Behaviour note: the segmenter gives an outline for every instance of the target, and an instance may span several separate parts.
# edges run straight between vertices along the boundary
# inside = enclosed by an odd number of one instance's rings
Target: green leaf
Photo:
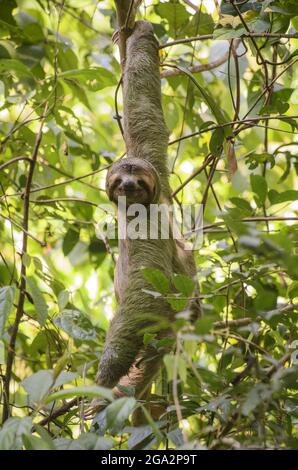
[[[185,275],[181,274],[175,274],[173,278],[173,283],[177,290],[187,297],[191,296],[194,290],[195,284],[193,280],[189,277]]]
[[[3,341],[1,339],[0,341],[0,365],[5,364],[5,346]]]
[[[75,246],[79,240],[80,235],[79,231],[70,228],[67,232],[63,240],[63,244],[62,247],[64,255],[67,256],[72,250]]]
[[[58,297],[57,296],[59,310],[62,311],[66,306],[69,300],[69,293],[67,290],[63,290],[59,292]]]
[[[21,384],[28,394],[31,403],[38,403],[42,401],[42,400],[49,391],[54,381],[53,377],[52,370],[41,370],[23,380]]]
[[[292,300],[296,297],[298,297],[298,281],[293,281],[289,286],[287,292],[288,297]]]
[[[54,444],[50,441],[46,441],[38,436],[32,435],[26,434],[28,435],[23,435],[23,439],[24,445],[26,450],[55,450]]]
[[[224,141],[225,134],[223,128],[216,128],[212,133],[211,138],[209,144],[210,152],[215,156],[219,157],[221,153],[221,147]]]
[[[56,317],[54,320],[55,325],[67,332],[70,336],[76,339],[81,340],[92,340],[96,338],[96,333],[93,325],[88,317],[81,312],[76,310],[70,310],[66,309],[61,312],[62,313],[60,317]]]
[[[272,393],[272,390],[269,385],[260,383],[253,387],[248,393],[246,399],[243,404],[241,410],[243,415],[247,416],[253,411],[262,403],[267,399],[271,397]]]
[[[178,297],[169,297],[166,299],[169,304],[171,305],[172,309],[176,311],[177,312],[179,312],[183,310],[187,307],[188,303],[188,299],[182,299],[177,296]]]
[[[112,439],[100,436],[94,433],[82,433],[77,439],[59,438],[54,440],[55,449],[60,450],[108,450],[112,448],[114,444]]]
[[[259,208],[260,207],[265,203],[267,195],[268,189],[267,180],[263,177],[264,176],[251,174],[250,179],[253,192],[257,195],[256,202]]]
[[[273,204],[277,204],[289,201],[294,201],[298,200],[298,191],[296,190],[289,190],[279,193],[278,191],[274,190],[270,190],[268,194],[269,199],[272,205]]]
[[[135,398],[131,397],[123,397],[116,400],[112,403],[106,408],[106,413],[107,425],[109,429],[110,429],[112,433],[116,433],[120,431],[128,418],[135,408],[136,402]]]
[[[251,214],[253,210],[250,204],[247,200],[237,197],[233,197],[229,199],[234,205],[244,211],[248,214]]]
[[[204,317],[198,319],[195,326],[196,326],[195,331],[200,335],[204,335],[210,333],[211,328],[212,329],[214,321],[214,318],[206,316],[202,316]]]
[[[48,308],[42,293],[41,293],[35,280],[33,277],[28,277],[27,280],[27,284],[34,303],[35,308],[37,316],[37,318],[41,326],[44,326],[48,315]]]
[[[5,323],[11,310],[12,309],[16,291],[15,287],[11,286],[6,286],[1,288],[0,289],[0,338],[2,337],[4,333]]]
[[[71,382],[77,378],[78,377],[78,373],[76,372],[62,371],[58,376],[55,381],[53,388],[62,387],[60,386],[70,382]],[[55,369],[51,372],[53,372],[53,377],[55,377]]]
[[[105,88],[111,86],[117,85],[117,80],[113,73],[106,69],[101,67],[94,68],[70,70],[60,73],[58,77],[65,79],[74,79],[80,82],[86,88],[91,91],[97,91]]]
[[[159,270],[155,268],[143,268],[142,270],[144,278],[159,292],[163,294],[167,294],[169,290],[169,280],[165,275],[164,273]]]
[[[213,33],[214,27],[214,21],[211,15],[208,14],[200,10],[193,15],[190,22],[189,23],[184,29],[183,27],[183,31],[186,36],[193,36],[200,35],[209,34]]]
[[[186,384],[187,382],[187,365],[185,360],[180,356],[179,355],[178,362],[178,373],[180,378],[182,382]]]
[[[42,441],[41,446],[42,446],[42,450],[55,450],[55,446],[52,437],[48,431],[43,427],[37,424],[35,424],[34,427],[35,432],[41,437]]]
[[[167,20],[169,25],[169,34],[173,37],[177,37],[182,30],[182,27],[186,25],[189,20],[189,15],[185,7],[180,3],[174,0],[162,3],[159,2],[155,8],[156,11],[160,17]]]
[[[213,38],[216,39],[224,40],[225,39],[233,39],[241,37],[243,35],[243,31],[242,29],[238,29],[236,30],[232,28],[231,28],[219,27],[221,28],[216,28],[213,33]]]
[[[31,434],[32,421],[31,417],[26,416],[21,418],[17,417],[10,418],[4,423],[3,427],[0,432],[0,450],[18,450],[22,449],[23,445],[23,436],[26,435]]]
[[[215,101],[210,93],[205,88],[200,85],[191,72],[189,72],[186,68],[176,65],[176,67],[187,75],[195,85],[199,91],[208,107],[216,119],[219,124],[225,124],[229,119],[225,115],[225,113],[221,110],[219,105]],[[230,126],[226,126],[223,128],[224,132],[224,136],[228,137],[232,135],[232,131]]]
[[[20,78],[27,77],[33,78],[33,76],[29,68],[20,61],[15,59],[1,59],[0,62],[0,74],[2,74],[6,72],[10,74],[15,75]]]
[[[176,428],[171,431],[167,433],[167,438],[171,440],[175,445],[177,448],[182,446],[184,444],[184,440],[182,432],[180,428]]]
[[[61,390],[50,395],[45,399],[45,404],[59,399],[63,399],[75,397],[79,397],[100,398],[105,399],[109,401],[113,401],[114,399],[112,390],[107,388],[94,385],[95,386],[80,386],[63,390]]]
[[[175,359],[174,355],[171,353],[172,354],[167,354],[163,357],[163,361],[165,365],[167,373],[167,377],[168,381],[172,381],[173,379],[173,366]]]
[[[150,333],[145,333],[144,336],[143,342],[144,346],[146,346],[152,342],[156,337],[156,334]]]

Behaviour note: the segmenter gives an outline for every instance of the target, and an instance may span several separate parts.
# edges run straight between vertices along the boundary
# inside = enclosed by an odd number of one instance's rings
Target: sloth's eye
[[[146,182],[141,179],[138,179],[137,181],[138,185],[146,191],[149,191],[148,184],[147,186]]]
[[[114,186],[119,186],[120,182],[121,184],[121,179],[119,178],[117,178],[114,182]]]

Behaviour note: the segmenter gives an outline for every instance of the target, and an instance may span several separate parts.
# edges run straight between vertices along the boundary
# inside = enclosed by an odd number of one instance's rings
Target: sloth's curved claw
[[[89,407],[86,408],[84,414],[84,418],[87,420],[92,420],[95,416],[97,414],[101,411],[107,406],[107,402],[104,400],[97,399],[93,399],[90,404]]]
[[[112,36],[112,40],[114,44],[117,44],[119,40],[119,34],[120,30],[118,29],[116,30],[115,30]]]

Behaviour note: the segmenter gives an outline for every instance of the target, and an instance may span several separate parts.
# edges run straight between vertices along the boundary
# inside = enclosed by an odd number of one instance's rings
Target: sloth
[[[108,172],[106,180],[106,191],[109,199],[117,204],[119,196],[126,196],[127,205],[138,203],[147,206],[152,203],[156,203],[159,201],[160,191],[160,180],[158,174],[152,164],[143,159],[135,158],[126,158],[114,164]]]
[[[175,273],[185,274],[195,280],[196,268],[192,252],[185,250],[183,239],[175,240],[172,231],[168,239],[161,238],[131,239],[119,240],[119,254],[115,275],[115,290],[118,307],[109,327],[97,374],[97,383],[103,386],[113,388],[116,396],[123,396],[125,387],[134,387],[136,398],[149,401],[152,382],[160,369],[163,356],[169,349],[165,347],[157,349],[151,344],[144,346],[144,332],[155,332],[157,339],[174,338],[172,324],[176,314],[163,296],[152,296],[152,287],[144,277],[142,268],[156,268],[171,280]],[[153,33],[152,25],[145,21],[137,21],[131,35],[127,41],[127,54],[123,73],[124,127],[124,136],[127,148],[127,157],[115,163],[108,172],[106,182],[106,189],[109,199],[117,204],[119,196],[126,196],[128,204],[140,203],[148,208],[148,218],[150,214],[150,203],[172,203],[167,164],[167,150],[169,133],[164,120],[161,102],[161,90],[159,66],[158,43]],[[198,318],[201,313],[197,285],[188,306],[192,319]],[[140,424],[145,420],[140,412],[135,420],[135,424]]]

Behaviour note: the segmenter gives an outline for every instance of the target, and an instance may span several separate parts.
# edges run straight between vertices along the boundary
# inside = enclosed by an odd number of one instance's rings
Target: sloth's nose
[[[132,181],[124,181],[123,184],[123,189],[129,191],[134,190],[135,188],[135,183]]]

